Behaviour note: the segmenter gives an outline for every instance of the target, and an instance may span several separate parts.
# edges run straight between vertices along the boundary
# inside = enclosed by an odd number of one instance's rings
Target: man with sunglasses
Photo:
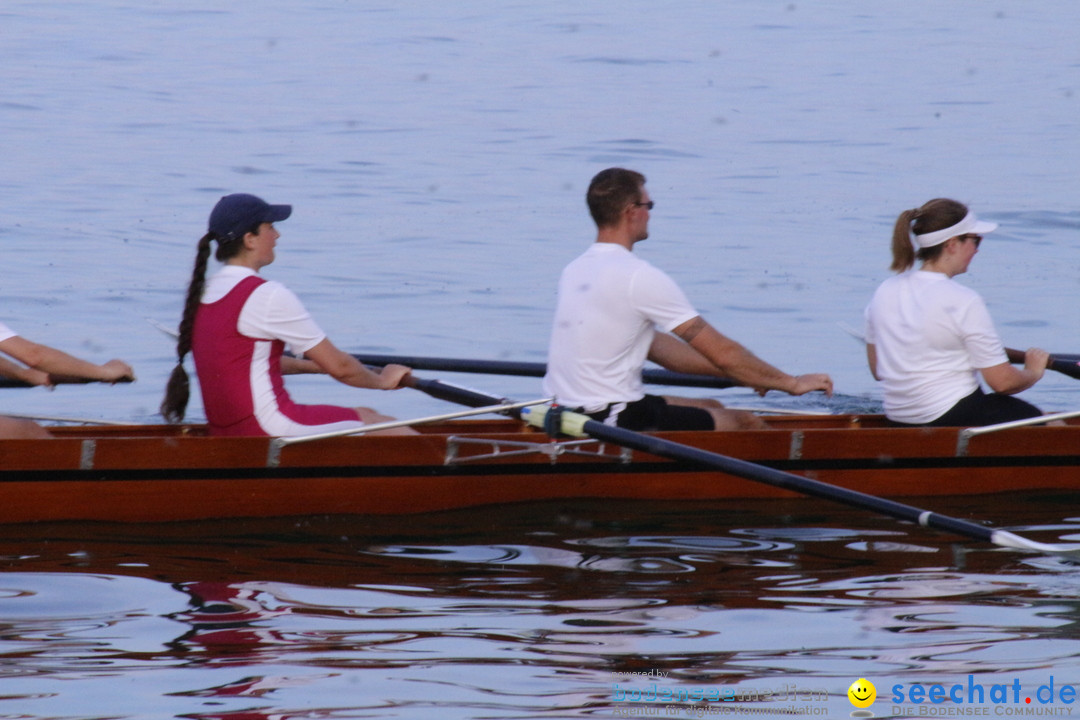
[[[642,383],[642,370],[646,358],[673,371],[726,377],[763,393],[771,388],[796,395],[819,390],[832,395],[832,380],[825,374],[790,376],[756,357],[741,345],[718,332],[695,311],[680,288],[666,274],[633,254],[634,244],[648,238],[648,221],[654,204],[644,186],[646,178],[638,172],[612,167],[594,176],[585,198],[598,230],[596,242],[562,271],[543,387],[559,404],[585,413],[602,422],[633,430],[722,430],[764,428],[763,420],[747,412],[729,410],[713,399],[645,395]]]

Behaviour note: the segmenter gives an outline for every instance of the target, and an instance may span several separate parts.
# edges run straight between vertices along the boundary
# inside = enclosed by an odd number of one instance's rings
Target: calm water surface
[[[1000,224],[963,280],[983,293],[1008,345],[1078,353],[1076,168],[1080,165],[1080,6],[1071,0],[833,1],[422,3],[254,1],[144,3],[13,0],[0,7],[0,246],[6,268],[2,319],[28,336],[100,360],[121,356],[135,365],[140,381],[128,387],[4,391],[4,411],[152,423],[173,358],[170,342],[144,319],[175,323],[207,212],[221,194],[243,190],[296,206],[267,275],[292,285],[338,345],[356,351],[543,360],[557,273],[593,239],[582,196],[593,173],[616,163],[644,171],[657,206],[642,254],[671,273],[714,325],[786,370],[832,372],[840,395],[835,399],[769,397],[768,404],[842,411],[879,407],[860,347],[838,324],[857,325],[872,290],[887,274],[887,240],[895,214],[935,196],[954,196]],[[814,502],[736,508],[547,506],[391,521],[320,519],[154,527],[42,527],[1,529],[5,572],[0,578],[0,713],[6,717],[610,717],[623,708],[612,696],[621,672],[663,672],[673,688],[825,689],[829,716],[850,715],[846,687],[863,675],[887,698],[894,683],[966,683],[1078,684],[1075,565],[998,551]],[[936,508],[1053,538],[1074,533],[1073,499],[1016,498],[984,503],[933,500]],[[354,399],[403,417],[447,410],[420,394],[347,392],[320,378],[299,378],[290,387],[304,401]],[[1080,384],[1056,375],[1024,394],[1049,411],[1080,408]],[[536,397],[536,380],[468,376],[469,385],[510,397]],[[762,401],[727,390],[720,397],[743,405]]]
[[[6,572],[0,576],[0,703],[6,717],[386,717],[427,718],[616,717],[649,703],[628,704],[618,694],[660,688],[749,694],[800,687],[791,701],[729,703],[727,707],[778,717],[785,708],[836,718],[850,714],[846,688],[859,677],[870,678],[885,699],[895,684],[967,683],[969,673],[987,687],[1019,681],[1029,696],[1054,676],[1057,687],[1080,682],[1075,623],[1080,575],[1075,563],[972,546],[809,500],[726,508],[607,503],[525,506],[401,519],[327,518],[141,526],[66,526],[5,528],[0,537]],[[951,511],[1013,522],[1039,538],[1080,530],[1080,520],[1025,527],[1024,520],[1057,517],[1072,497],[936,502]],[[721,703],[669,702],[684,717]],[[890,714],[884,698],[875,707],[878,717]]]

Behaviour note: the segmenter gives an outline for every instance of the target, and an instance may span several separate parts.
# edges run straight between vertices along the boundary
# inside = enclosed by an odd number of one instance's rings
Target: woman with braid
[[[881,284],[866,310],[867,354],[871,372],[883,387],[885,415],[900,425],[979,426],[1039,416],[1039,409],[1013,396],[1035,384],[1044,374],[1049,356],[1043,349],[1028,349],[1022,370],[1011,365],[982,298],[973,290],[953,281],[955,276],[966,272],[985,234],[997,229],[997,224],[978,220],[962,203],[947,199],[934,199],[916,209],[903,212],[896,221],[892,239],[892,270],[898,273]],[[980,388],[979,375],[994,392],[987,394]],[[922,263],[918,270],[913,269],[916,259]]]
[[[260,270],[274,261],[274,250],[279,234],[273,225],[290,217],[290,205],[272,205],[250,194],[233,194],[221,198],[210,215],[208,233],[199,241],[196,261],[184,311],[177,348],[179,361],[170,379],[161,412],[170,423],[183,420],[190,388],[183,361],[189,350],[194,359],[210,433],[221,436],[298,436],[361,427],[365,424],[392,420],[370,409],[293,403],[284,387],[282,374],[324,372],[346,385],[389,390],[403,387],[410,378],[410,368],[391,364],[375,372],[335,346],[313,320],[297,297],[282,284],[259,277]],[[226,265],[207,280],[205,275],[212,242],[217,242],[216,258]],[[297,357],[284,354],[286,344]],[[396,433],[414,432],[404,427]]]

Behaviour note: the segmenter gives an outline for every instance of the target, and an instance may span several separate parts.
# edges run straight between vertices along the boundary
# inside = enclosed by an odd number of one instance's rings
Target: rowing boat
[[[722,501],[795,496],[790,491],[593,440],[555,438],[513,419],[450,420],[417,428],[418,435],[336,437],[285,446],[269,438],[209,438],[203,426],[133,425],[53,428],[55,438],[44,440],[0,440],[0,523],[81,520],[141,522],[237,517],[266,517],[327,514],[413,514],[493,504],[576,498],[681,501]],[[1067,420],[1065,425],[1010,428],[986,434],[955,428],[893,428],[878,415],[812,416],[769,417],[770,429],[757,431],[660,433],[656,436],[870,494],[891,497],[992,493],[1022,490],[1080,489],[1080,420]]]

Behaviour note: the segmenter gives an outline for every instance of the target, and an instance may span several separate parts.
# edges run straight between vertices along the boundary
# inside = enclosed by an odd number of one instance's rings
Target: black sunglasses
[[[966,234],[958,236],[961,241],[966,240],[972,240],[977,249],[981,243],[982,236],[977,234]]]
[[[646,202],[634,202],[633,205],[639,207],[644,207],[651,211],[655,205],[655,201],[650,201]]]

